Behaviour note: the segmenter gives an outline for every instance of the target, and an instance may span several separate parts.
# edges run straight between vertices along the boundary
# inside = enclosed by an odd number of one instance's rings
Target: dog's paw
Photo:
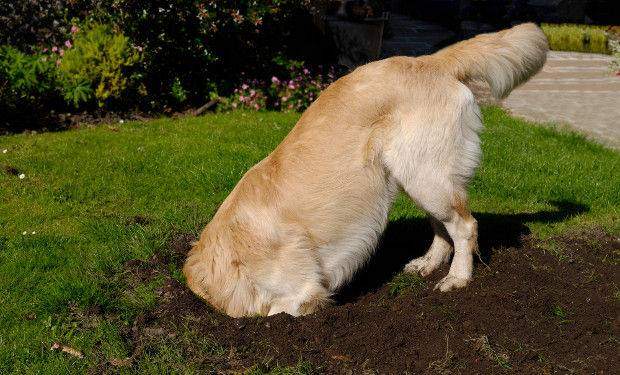
[[[462,278],[450,275],[447,275],[437,283],[434,289],[437,290],[438,288],[441,292],[445,292],[465,287],[470,282],[471,278]]]
[[[418,274],[423,277],[429,276],[429,275],[440,266],[432,263],[427,257],[420,257],[411,261],[405,266],[404,271],[408,273],[413,273]]]

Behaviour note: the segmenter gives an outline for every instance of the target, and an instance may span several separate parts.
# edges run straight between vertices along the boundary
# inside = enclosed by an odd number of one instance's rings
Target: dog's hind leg
[[[472,278],[473,264],[473,255],[477,248],[477,223],[467,208],[465,194],[447,184],[441,184],[432,177],[427,179],[424,189],[418,183],[413,186],[402,185],[417,205],[429,213],[432,217],[436,228],[439,224],[446,229],[444,233],[439,233],[439,240],[437,234],[428,254],[419,261],[413,260],[413,264],[425,266],[417,272],[429,272],[438,267],[449,258],[450,246],[446,233],[452,241],[454,248],[454,254],[448,275],[439,282],[436,287],[442,291],[446,291],[466,286]],[[407,267],[413,272],[411,263]]]
[[[431,216],[430,221],[434,231],[434,236],[432,244],[424,256],[414,259],[407,264],[404,269],[405,272],[416,273],[424,277],[429,275],[438,268],[449,261],[453,248],[450,236],[443,224]]]
[[[469,211],[464,200],[457,195],[453,199],[453,211],[450,218],[443,222],[454,243],[454,254],[448,275],[441,280],[435,287],[442,291],[446,291],[466,286],[472,278],[473,266],[473,255],[477,250],[477,223]]]
[[[479,110],[471,93],[466,87],[461,85],[448,97],[444,111],[432,117],[426,115],[432,108],[425,112],[416,112],[406,115],[396,124],[393,132],[386,142],[383,155],[385,165],[401,186],[418,206],[427,212],[432,218],[435,231],[435,238],[427,254],[423,257],[413,261],[407,265],[406,271],[427,275],[448,260],[451,250],[450,239],[454,248],[454,254],[449,273],[436,287],[443,291],[464,287],[471,280],[473,267],[473,254],[477,246],[477,224],[467,208],[467,185],[479,163],[480,155],[480,147],[478,132],[482,127]]]
[[[451,248],[449,241],[451,238],[454,248],[454,254],[448,275],[439,282],[436,287],[442,291],[446,291],[466,286],[472,278],[473,264],[473,255],[477,248],[477,223],[467,208],[465,194],[445,183],[441,184],[435,178],[429,177],[422,189],[418,183],[413,186],[403,185],[404,188],[417,205],[431,215],[436,232],[435,239],[427,255],[408,264],[406,271],[416,271],[423,275],[428,274],[448,260]]]

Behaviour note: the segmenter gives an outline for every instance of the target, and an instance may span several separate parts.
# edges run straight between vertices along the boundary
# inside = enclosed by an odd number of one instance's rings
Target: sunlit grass
[[[605,28],[600,26],[581,25],[571,24],[541,24],[542,29],[549,41],[550,49],[556,51],[570,51],[609,54],[608,41],[608,37],[605,32]]]

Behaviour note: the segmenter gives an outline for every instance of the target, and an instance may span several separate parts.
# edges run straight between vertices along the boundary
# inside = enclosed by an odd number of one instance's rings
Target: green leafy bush
[[[608,44],[608,38],[604,27],[583,25],[567,24],[542,24],[542,29],[549,41],[551,50],[560,51],[588,52],[593,53],[609,53]]]
[[[227,1],[197,0],[153,1],[131,0],[30,0],[19,2],[0,2],[0,45],[10,45],[23,53],[22,58],[45,59],[45,73],[28,82],[39,82],[45,74],[47,81],[33,92],[21,90],[17,96],[8,92],[22,88],[34,89],[23,82],[16,85],[3,83],[0,109],[7,108],[8,101],[17,98],[32,98],[29,103],[22,102],[20,114],[15,109],[1,113],[15,118],[0,125],[0,129],[18,129],[13,124],[20,122],[25,129],[40,126],[39,115],[52,122],[66,113],[102,107],[116,110],[169,111],[204,104],[214,92],[230,98],[228,107],[269,108],[298,110],[308,105],[321,89],[317,82],[297,80],[288,87],[292,74],[273,62],[275,58],[303,60],[316,72],[318,67],[334,61],[334,48],[330,40],[313,20],[329,0],[249,0]],[[232,91],[248,82],[251,77],[260,81],[260,87],[248,89],[246,93]],[[286,86],[272,87],[271,76],[281,77]],[[10,79],[0,77],[6,83]],[[28,118],[19,118],[23,113]]]
[[[72,0],[29,0],[27,1],[0,1],[0,44],[11,45],[28,54],[39,51],[41,45],[61,43],[68,29],[66,19],[76,15],[78,4],[67,4]]]
[[[171,93],[178,103],[182,103],[186,101],[187,99],[187,92],[183,86],[179,78],[177,76],[173,81],[173,83],[171,87]]]
[[[13,47],[9,46],[2,46],[0,49],[0,106],[7,107],[14,107],[19,105],[32,104],[37,101],[43,96],[48,96],[53,95],[55,80],[55,75],[54,64],[47,56],[39,55],[29,55],[25,54]]]
[[[165,0],[116,0],[109,10],[113,21],[135,44],[143,49],[144,82],[149,99],[164,105],[186,104],[203,104],[213,83],[226,96],[242,82],[243,76],[267,79],[274,73],[272,59],[279,54],[311,63],[323,63],[331,57],[331,50],[325,46],[326,41],[313,23],[312,11],[326,0],[259,0],[213,1],[179,0],[172,2]]]
[[[94,99],[100,107],[104,106],[112,99],[120,99],[130,85],[132,69],[140,60],[140,53],[131,46],[128,38],[122,34],[113,30],[111,26],[102,24],[93,24],[76,34],[73,44],[65,53],[59,65],[59,77],[65,99],[76,106]]]

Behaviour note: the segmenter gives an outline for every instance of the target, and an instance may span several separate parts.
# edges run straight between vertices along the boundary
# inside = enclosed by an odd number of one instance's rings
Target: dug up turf
[[[524,234],[507,246],[482,240],[483,255],[476,266],[474,280],[466,289],[448,293],[433,292],[433,286],[448,270],[440,270],[429,280],[393,275],[406,261],[382,246],[381,252],[349,287],[336,297],[333,304],[312,315],[295,318],[284,314],[268,317],[233,319],[214,310],[191,293],[184,284],[170,274],[170,262],[180,266],[192,240],[191,236],[177,236],[166,254],[157,254],[148,261],[133,260],[126,263],[124,271],[134,283],[143,283],[157,278],[165,280],[157,290],[157,303],[154,309],[139,316],[124,334],[134,353],[128,358],[111,360],[107,368],[138,366],[144,356],[153,355],[161,345],[174,346],[193,367],[213,373],[264,372],[284,366],[295,366],[309,372],[334,374],[461,373],[617,373],[620,368],[618,345],[619,319],[618,261],[620,249],[619,240],[598,229],[540,241]]]

